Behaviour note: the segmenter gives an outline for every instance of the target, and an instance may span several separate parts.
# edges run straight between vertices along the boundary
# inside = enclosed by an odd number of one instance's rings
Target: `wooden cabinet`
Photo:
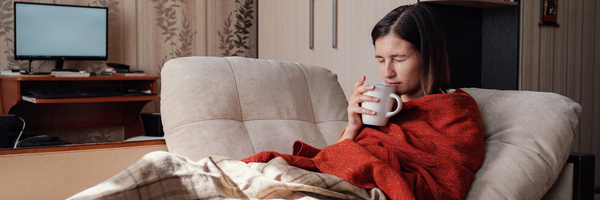
[[[352,93],[356,82],[363,75],[367,76],[367,82],[376,83],[383,83],[377,69],[373,46],[370,34],[374,25],[391,10],[401,5],[417,3],[417,0],[382,0],[375,3],[371,1],[345,1],[323,0],[296,1],[260,0],[258,4],[258,57],[262,59],[269,59],[298,62],[327,68],[338,75],[338,80],[348,98]],[[310,25],[311,3],[313,3],[314,43],[314,48],[310,50]],[[334,28],[334,2],[337,2],[337,26]],[[335,29],[337,33],[337,47],[333,47],[333,35]]]
[[[76,78],[68,77],[16,77],[0,76],[0,113],[5,114],[15,114],[26,121],[25,131],[43,131],[90,128],[124,126],[125,130],[125,139],[135,136],[144,135],[144,129],[140,115],[142,109],[149,101],[160,100],[160,95],[156,94],[158,77],[149,76],[145,77],[101,76]],[[36,98],[27,91],[32,88],[95,87],[103,87],[114,89],[119,86],[123,86],[131,90],[150,91],[151,95],[132,96],[128,95],[104,97],[74,98],[46,99]],[[23,127],[20,123],[16,126],[10,127],[18,131]],[[8,141],[6,135],[0,135],[0,141]],[[9,147],[5,142],[0,142],[0,148]]]

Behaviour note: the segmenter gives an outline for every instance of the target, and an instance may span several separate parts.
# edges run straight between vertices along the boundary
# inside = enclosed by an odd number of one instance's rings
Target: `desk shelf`
[[[121,96],[99,97],[77,98],[71,98],[51,99],[37,98],[31,95],[23,95],[22,100],[33,103],[38,104],[61,103],[91,103],[114,102],[126,102],[141,101],[145,101],[160,100],[160,95],[154,95],[132,96]]]
[[[124,126],[125,139],[136,136],[145,134],[140,115],[141,111],[148,102],[160,99],[157,89],[157,83],[158,77],[152,76],[132,77],[124,76],[65,77],[4,76],[0,76],[0,113],[5,114],[14,114],[24,119],[27,124],[25,131],[42,131],[107,127]],[[29,93],[29,89],[38,88],[63,88],[65,87],[77,88],[82,87],[105,87],[113,90],[119,87],[125,87],[130,90],[145,91],[156,95],[145,95],[73,98],[53,99],[36,98]],[[0,144],[1,148],[7,144]],[[8,137],[5,135],[0,137]]]
[[[22,76],[24,77],[18,76],[4,76],[0,75],[0,79],[4,80],[23,81],[108,81],[131,80],[157,80],[159,77],[151,76],[101,76],[79,77],[42,77]]]

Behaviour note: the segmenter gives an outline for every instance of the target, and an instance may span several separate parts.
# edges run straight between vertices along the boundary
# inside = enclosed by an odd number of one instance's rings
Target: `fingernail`
[[[374,97],[373,96],[373,101],[378,102],[380,100],[378,98]]]
[[[368,88],[373,89],[376,87],[373,85],[372,85]]]
[[[369,112],[372,114],[370,115],[375,115],[377,113],[374,111]]]

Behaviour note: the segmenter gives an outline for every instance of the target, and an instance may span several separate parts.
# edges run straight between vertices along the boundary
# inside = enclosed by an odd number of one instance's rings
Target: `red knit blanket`
[[[242,160],[246,162],[266,162],[275,157],[282,157],[291,165],[305,169],[335,175],[355,185],[365,188],[379,188],[391,199],[464,199],[469,189],[469,184],[474,178],[474,171],[479,168],[483,161],[484,155],[484,144],[479,111],[475,100],[459,88],[454,94],[441,94],[431,95],[404,103],[401,112],[390,119],[390,123],[383,127],[365,126],[354,141],[346,140],[320,150],[298,141],[294,145],[293,155],[281,154],[274,152],[262,152]]]

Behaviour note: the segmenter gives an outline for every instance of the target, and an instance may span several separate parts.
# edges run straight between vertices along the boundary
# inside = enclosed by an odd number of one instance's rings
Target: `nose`
[[[393,66],[391,62],[387,62],[385,63],[384,76],[387,78],[392,78],[396,76],[396,73]]]

